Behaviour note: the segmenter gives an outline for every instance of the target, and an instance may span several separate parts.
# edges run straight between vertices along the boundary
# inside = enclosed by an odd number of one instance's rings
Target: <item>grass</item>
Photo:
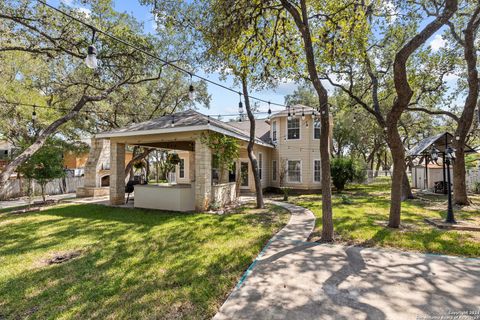
[[[246,207],[233,214],[223,215],[170,213],[147,210],[122,209],[95,205],[60,205],[45,211],[18,215],[0,214],[0,319],[91,319],[207,319],[213,316],[245,270],[271,236],[287,222],[289,216],[285,209],[273,205],[263,211]],[[49,265],[47,261],[60,253],[76,252],[79,256],[61,264]]]
[[[442,195],[422,196],[418,199],[402,202],[402,227],[398,229],[386,228],[389,212],[389,180],[384,179],[372,184],[352,186],[342,193],[333,195],[333,209],[334,227],[337,241],[368,246],[388,247],[420,252],[444,254],[472,257],[480,257],[480,232],[445,230],[441,230],[425,223],[424,219],[428,217],[445,219],[446,214],[446,196]],[[311,209],[317,217],[314,239],[319,237],[322,225],[321,218],[321,195],[304,195],[290,198],[291,202]],[[456,209],[455,213],[457,220],[467,220],[480,226],[480,197],[473,197],[474,205],[468,208]]]

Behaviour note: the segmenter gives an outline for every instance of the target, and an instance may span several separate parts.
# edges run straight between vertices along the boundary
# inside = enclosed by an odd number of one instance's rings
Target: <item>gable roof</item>
[[[270,132],[270,124],[265,121],[267,120],[263,119],[256,119],[255,122],[255,136],[259,139],[267,143],[271,143]],[[228,124],[237,128],[249,135],[250,129],[250,123],[247,119],[246,121],[238,122],[228,122]]]
[[[156,134],[178,132],[183,132],[204,130],[208,130],[221,133],[230,136],[246,141],[249,141],[249,133],[230,124],[213,118],[200,113],[194,110],[188,110],[168,115],[158,117],[144,122],[131,124],[125,127],[101,133],[96,135],[97,138],[104,138],[121,137]],[[275,146],[256,137],[255,143],[273,148]],[[174,125],[172,127],[172,121]]]
[[[445,147],[446,141],[451,145],[453,139],[453,135],[447,132],[441,133],[434,136],[429,137],[422,140],[414,147],[407,152],[406,156],[413,157],[419,156],[423,156],[426,151],[433,146],[441,152],[445,152]],[[465,144],[465,153],[476,153],[476,151],[472,148]]]

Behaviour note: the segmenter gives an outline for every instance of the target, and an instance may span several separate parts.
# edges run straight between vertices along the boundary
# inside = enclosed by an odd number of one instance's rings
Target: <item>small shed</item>
[[[445,151],[449,146],[452,147],[454,140],[453,134],[446,132],[425,139],[421,141],[413,148],[407,152],[407,160],[409,163],[413,163],[412,172],[412,188],[435,190],[435,183],[442,182],[444,187],[442,192],[446,192],[447,178],[447,174],[445,158]],[[431,152],[433,148],[438,149],[439,159],[434,163],[431,158]],[[465,153],[476,153],[475,150],[467,145],[465,145]],[[452,166],[450,169],[451,176],[453,177]]]

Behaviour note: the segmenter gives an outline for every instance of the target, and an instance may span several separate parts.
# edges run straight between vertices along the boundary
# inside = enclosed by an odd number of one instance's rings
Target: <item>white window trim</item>
[[[301,134],[302,129],[301,131],[302,126],[302,122],[301,118],[294,117],[297,118],[299,121],[299,128],[298,126],[299,132],[299,137],[297,138],[289,139],[288,136],[288,117],[286,117],[286,123],[285,140],[287,141],[291,140],[294,141],[301,140],[302,132]]]
[[[187,170],[186,163],[187,163],[185,158],[181,158],[179,159],[183,160],[184,164],[183,173],[183,177],[180,175],[181,171],[180,167],[180,163],[176,166],[178,166],[178,178],[181,179],[185,179],[187,176]]]
[[[263,154],[262,152],[258,152],[258,163],[260,179],[262,181],[264,177],[264,172],[263,168],[264,160]],[[261,157],[261,162],[260,160]],[[261,171],[261,175],[260,173]]]
[[[312,128],[313,128],[312,132],[313,130],[312,135],[312,139],[315,140],[320,140],[320,138],[315,138],[315,121],[312,117],[313,121],[312,119]],[[320,134],[321,136],[321,133]]]
[[[321,160],[319,159],[313,159],[312,168],[313,176],[312,174],[313,178],[313,183],[321,183],[322,176],[321,175]],[[315,178],[315,161],[319,161],[320,163],[320,181],[316,181]]]
[[[272,160],[272,177],[272,181],[277,181],[278,171],[277,164],[277,160]],[[276,171],[276,175],[273,174],[274,172],[275,169]]]
[[[303,164],[301,159],[288,159],[286,162],[286,179],[288,183],[295,184],[301,184],[303,181]],[[290,181],[289,175],[288,172],[288,163],[291,161],[299,161],[300,163],[300,181]]]
[[[273,120],[275,121],[272,121],[272,133],[271,138],[273,142],[279,141],[278,140],[279,133],[278,129],[278,125],[277,120]],[[273,132],[275,131],[276,132],[276,136],[274,140],[274,137]],[[273,130],[274,128],[275,127],[275,130]],[[275,123],[275,126],[274,125]]]

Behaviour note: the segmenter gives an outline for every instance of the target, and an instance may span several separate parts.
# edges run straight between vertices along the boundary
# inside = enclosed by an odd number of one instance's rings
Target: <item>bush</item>
[[[357,162],[350,158],[341,157],[332,159],[331,164],[331,171],[332,181],[335,187],[339,191],[343,191],[346,184],[356,181],[361,181],[364,177],[364,172],[358,162]]]
[[[473,192],[476,194],[480,194],[480,182],[476,182],[474,183]]]

